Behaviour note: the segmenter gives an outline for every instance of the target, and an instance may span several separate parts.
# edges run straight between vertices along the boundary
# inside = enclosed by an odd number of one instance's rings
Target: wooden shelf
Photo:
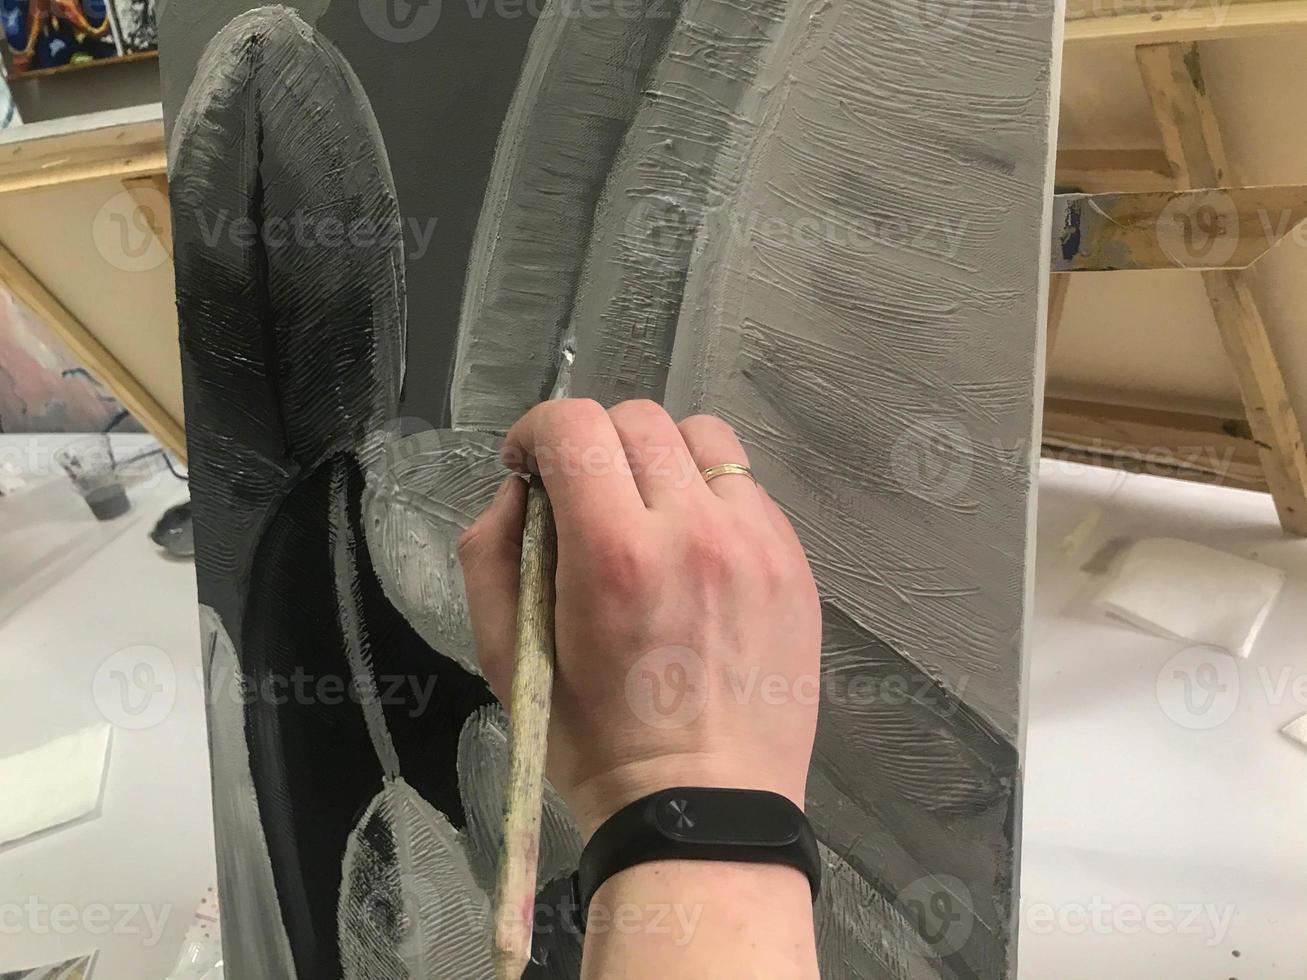
[[[153,51],[134,52],[111,58],[94,59],[57,67],[10,73],[9,79],[10,83],[21,83],[26,81],[65,75],[82,71],[87,69],[145,61],[158,60],[159,51]]]

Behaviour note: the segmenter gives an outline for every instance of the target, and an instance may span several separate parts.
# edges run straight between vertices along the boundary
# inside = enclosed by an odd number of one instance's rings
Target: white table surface
[[[1021,909],[1020,976],[1032,980],[1261,980],[1307,977],[1307,750],[1278,733],[1278,728],[1307,711],[1307,542],[1281,534],[1269,496],[1044,460],[1040,481],[1034,621],[1030,652]],[[1184,538],[1284,569],[1290,576],[1248,660],[1226,659],[1217,680],[1224,692],[1204,687],[1200,661],[1172,659],[1185,645],[1107,621],[1088,605],[1095,578],[1080,567],[1112,539],[1166,536]],[[1078,554],[1065,555],[1062,542],[1098,509],[1102,513]],[[1190,710],[1183,699],[1185,683],[1194,684]]]
[[[188,498],[187,487],[165,472],[130,490],[132,511],[113,522],[97,522],[68,481],[57,476],[34,492],[40,499],[0,497],[0,756],[31,749],[58,735],[106,720],[132,720],[113,708],[122,691],[101,667],[112,656],[159,667],[155,684],[175,675],[175,697],[159,696],[149,709],[156,726],[140,730],[114,728],[99,816],[0,848],[0,970],[43,964],[100,949],[93,980],[159,980],[170,971],[199,902],[215,879],[207,747],[199,671],[199,636],[193,563],[164,559],[147,534],[167,508]],[[27,460],[49,474],[52,439],[0,436],[0,452],[11,462],[21,447]],[[120,455],[153,442],[145,437],[114,437]],[[65,559],[52,577],[41,570],[55,554]],[[13,592],[22,591],[23,605],[5,616]],[[15,569],[38,572],[15,583]],[[16,528],[12,516],[21,505],[24,521]],[[32,513],[46,516],[37,526]]]
[[[1045,461],[1042,470],[1029,681],[1021,897],[1020,977],[1024,980],[1111,980],[1307,978],[1307,752],[1277,730],[1307,709],[1307,544],[1281,536],[1269,497]],[[108,537],[89,557],[73,553],[76,565],[0,622],[0,754],[11,754],[105,717],[104,660],[122,650],[176,679],[162,722],[146,730],[115,730],[101,815],[0,851],[0,971],[101,949],[94,980],[155,980],[167,975],[198,900],[215,878],[192,564],[164,561],[145,535],[162,511],[187,493],[166,476],[133,494],[133,511],[108,533],[52,489],[46,506],[56,517],[40,535],[0,528],[3,562],[38,562],[51,545],[90,530]],[[1180,646],[1106,621],[1087,605],[1094,579],[1081,566],[1113,538],[1179,536],[1282,567],[1292,576],[1249,660],[1237,663],[1238,693],[1222,692],[1211,709],[1229,717],[1211,728],[1185,727],[1202,715],[1175,718],[1172,657]],[[98,905],[136,909],[127,930],[9,930],[3,916],[28,915],[30,899],[83,911]],[[0,572],[0,616],[16,585]],[[1063,542],[1080,527],[1080,549],[1068,556]],[[147,911],[165,926],[154,944]]]

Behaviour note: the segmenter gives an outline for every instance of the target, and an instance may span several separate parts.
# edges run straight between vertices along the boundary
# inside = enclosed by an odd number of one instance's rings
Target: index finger
[[[515,423],[508,432],[502,452],[505,464],[514,471],[539,473],[550,496],[560,537],[578,535],[583,527],[620,530],[645,517],[647,511],[630,470],[620,438],[607,412],[597,402],[587,399],[557,399],[538,404]]]

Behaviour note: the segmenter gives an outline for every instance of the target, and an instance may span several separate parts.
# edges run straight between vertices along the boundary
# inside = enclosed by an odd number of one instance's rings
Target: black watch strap
[[[619,810],[598,829],[584,849],[575,881],[581,926],[585,924],[591,899],[607,878],[634,865],[659,860],[702,860],[778,864],[796,868],[808,877],[814,902],[820,892],[821,860],[816,840],[806,816],[792,801],[780,795],[764,791],[697,787],[677,787],[654,793]]]

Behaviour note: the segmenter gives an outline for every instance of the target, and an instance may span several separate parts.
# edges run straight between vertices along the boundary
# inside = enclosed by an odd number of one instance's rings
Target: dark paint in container
[[[121,516],[130,510],[130,502],[123,487],[115,484],[101,487],[84,494],[84,498],[97,519],[103,521],[111,520]]]

